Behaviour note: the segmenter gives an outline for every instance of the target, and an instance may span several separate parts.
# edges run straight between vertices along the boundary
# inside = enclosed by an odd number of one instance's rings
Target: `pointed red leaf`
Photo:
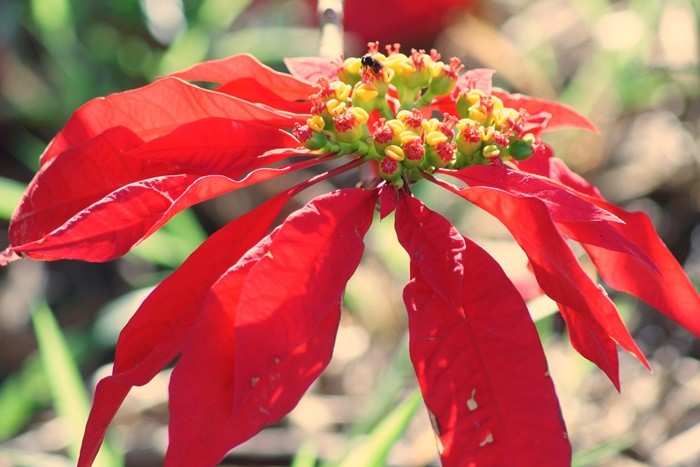
[[[14,250],[38,259],[55,259],[72,258],[93,261],[105,261],[120,256],[161,226],[175,214],[185,208],[209,198],[322,161],[317,159],[276,169],[254,169],[278,161],[298,151],[272,150],[264,154],[267,149],[297,145],[296,141],[284,132],[255,124],[221,119],[205,119],[182,126],[172,133],[145,143],[128,130],[121,127],[113,128],[83,144],[66,151],[42,168],[30,185],[11,222],[10,240]]]
[[[558,304],[558,307],[567,327],[570,341],[572,342],[572,346],[582,355],[602,368],[604,367],[610,369],[607,373],[609,377],[612,372],[616,374],[619,367],[619,360],[617,350],[617,344],[611,339],[601,325],[570,308],[562,304]],[[613,380],[618,391],[620,390],[619,383]],[[603,367],[599,362],[603,362]]]
[[[434,427],[440,439],[442,463],[445,467],[459,467],[472,465],[553,466],[569,465],[571,458],[571,450],[539,338],[524,302],[497,263],[484,250],[465,238],[462,302],[457,308],[449,307],[415,268],[415,276],[403,292],[408,311],[410,354]]]
[[[268,90],[286,101],[293,101],[303,99],[316,92],[316,88],[307,82],[287,73],[280,73],[265,65],[249,54],[238,54],[227,58],[202,62],[187,69],[170,75],[176,77],[187,80],[219,83],[232,92],[227,92],[218,87],[216,90],[241,97],[245,97],[237,94],[233,88],[233,83],[244,81],[253,80],[263,88]],[[263,99],[255,102],[260,102],[271,105]]]
[[[510,107],[519,110],[524,108],[531,116],[543,112],[552,115],[543,131],[549,131],[564,128],[578,128],[588,130],[596,133],[600,132],[590,120],[573,108],[565,104],[553,101],[531,97],[519,94],[511,94],[501,90],[494,89],[492,94],[500,98],[506,107]]]
[[[619,389],[619,368],[610,364],[618,359],[610,353],[610,345],[599,346],[595,341],[583,347],[578,342],[593,335],[598,340],[604,337],[615,342],[637,357],[648,368],[648,362],[633,340],[613,303],[602,289],[594,283],[582,268],[575,256],[556,228],[544,203],[534,198],[521,198],[502,191],[484,187],[471,187],[463,189],[453,189],[454,192],[494,215],[505,225],[527,255],[540,285],[549,297],[579,314],[579,319],[569,321],[585,326],[585,330],[573,328],[569,332],[577,337],[571,343],[583,356],[597,364]],[[595,330],[599,327],[605,331],[605,336],[599,336]],[[609,352],[606,359],[600,358],[601,352]],[[591,348],[597,348],[597,352],[590,352]]]
[[[110,128],[122,126],[128,128],[145,142],[167,134],[183,124],[210,117],[218,117],[253,122],[278,128],[289,128],[296,122],[303,123],[308,116],[290,113],[278,110],[221,93],[200,88],[174,77],[165,77],[144,87],[91,100],[78,109],[48,146],[41,158],[42,166],[67,149],[79,145]]]
[[[452,307],[457,307],[461,302],[461,293],[464,271],[464,264],[462,256],[465,248],[465,244],[462,236],[449,221],[440,215],[430,210],[416,198],[402,194],[396,211],[395,226],[398,239],[409,255],[412,261],[432,288],[437,291],[445,302]]]
[[[533,197],[541,200],[547,207],[553,218],[558,222],[581,222],[585,223],[598,221],[622,223],[622,221],[613,214],[585,200],[581,199],[569,191],[560,189],[541,179],[531,174],[511,169],[505,165],[497,164],[471,166],[458,171],[444,171],[444,173],[459,179],[471,186],[485,186],[500,189],[516,196],[527,197]]]
[[[638,245],[656,268],[651,270],[628,255],[602,248],[591,242],[584,246],[594,263],[604,281],[612,287],[637,297],[665,314],[679,323],[695,335],[700,337],[700,296],[678,262],[659,237],[647,215],[642,212],[628,212],[605,201],[596,188],[569,170],[561,160],[550,157],[543,175],[549,177],[550,183],[560,182],[564,187],[575,190],[578,196],[614,214],[625,223],[613,225],[621,235]]]
[[[212,465],[221,459],[229,449],[247,439],[264,427],[278,420],[290,410],[330,360],[338,318],[338,306],[345,284],[358,265],[363,248],[362,238],[371,224],[377,192],[346,188],[317,198],[291,216],[276,230],[262,241],[217,281],[204,304],[202,314],[172,375],[170,403],[171,410],[170,443],[165,465]]]
[[[620,217],[626,223],[616,226],[622,235],[633,241],[643,249],[657,269],[651,270],[629,256],[590,244],[584,244],[585,249],[593,261],[603,280],[612,287],[635,296],[673,319],[694,334],[700,338],[700,296],[681,266],[659,237],[649,217],[644,212],[629,212],[597,198],[590,197],[589,199]]]
[[[122,331],[118,340],[112,375],[101,380],[97,386],[81,449],[79,467],[90,466],[97,453],[108,426],[131,387],[147,383],[180,353],[185,338],[199,314],[202,301],[215,281],[251,247],[264,235],[294,191],[288,190],[228,224],[212,235],[174,272],[152,291]]]
[[[379,200],[380,206],[379,211],[380,215],[380,219],[383,219],[396,209],[398,201],[398,196],[396,187],[392,185],[384,185],[380,190]]]
[[[261,103],[279,110],[300,114],[309,114],[311,105],[307,98],[316,91],[313,87],[310,93],[291,99],[286,99],[282,97],[252,78],[241,78],[234,81],[230,81],[215,90],[251,102]]]
[[[338,78],[338,72],[342,65],[342,61],[338,58],[316,57],[293,57],[284,59],[285,64],[292,75],[310,83],[316,83],[320,78],[325,77],[334,80]]]
[[[540,144],[535,147],[534,155],[528,159],[516,162],[517,166],[522,170],[531,173],[543,176],[551,180],[558,180],[566,186],[573,189],[579,193],[583,193],[594,197],[603,198],[598,189],[579,175],[569,170],[566,166],[563,161],[553,156],[551,148],[545,144]]]
[[[627,254],[656,272],[654,264],[642,249],[635,243],[620,233],[617,228],[624,222],[611,212],[583,198],[576,193],[553,184],[551,180],[536,175],[514,170],[502,164],[496,165],[482,165],[469,167],[456,172],[452,171],[446,172],[472,186],[487,186],[508,192],[512,195],[536,198],[545,204],[560,233],[566,237],[579,242],[597,246]]]
[[[695,335],[700,337],[700,296],[680,265],[658,236],[651,221],[645,213],[641,212],[628,213],[621,209],[600,202],[624,220],[625,224],[617,228],[623,235],[633,240],[646,252],[658,269],[658,273],[651,271],[628,256],[592,245],[584,245],[604,281],[614,288],[634,295],[675,320]]]

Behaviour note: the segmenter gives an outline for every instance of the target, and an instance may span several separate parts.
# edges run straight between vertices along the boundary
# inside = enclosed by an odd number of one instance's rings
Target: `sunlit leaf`
[[[81,449],[80,466],[88,466],[94,457],[110,422],[132,386],[146,384],[179,354],[192,324],[197,318],[203,300],[213,283],[252,246],[263,236],[293,192],[285,192],[245,215],[231,222],[215,233],[205,242],[172,274],[157,287],[142,304],[122,331],[118,340],[112,375],[100,381],[97,386]]]
[[[409,329],[411,357],[439,444],[442,463],[445,467],[473,465],[566,465],[571,459],[571,449],[537,332],[522,299],[496,262],[473,242],[465,239],[464,264],[470,265],[464,273],[461,305],[449,306],[424,278],[418,267],[412,267],[412,279],[403,293],[409,315]]]
[[[180,127],[170,134],[145,143],[128,130],[121,127],[113,128],[81,145],[65,152],[43,167],[28,188],[32,196],[24,198],[13,219],[10,231],[10,239],[14,251],[25,253],[35,258],[48,259],[72,258],[93,261],[105,261],[120,256],[185,208],[214,196],[293,171],[298,166],[287,166],[277,169],[261,169],[252,174],[248,172],[294,154],[295,150],[274,150],[263,155],[267,149],[297,145],[289,135],[263,126],[224,119],[204,119]]]
[[[291,127],[294,122],[304,122],[308,116],[281,111],[192,85],[178,78],[166,77],[144,87],[91,100],[76,111],[46,149],[42,157],[42,166],[67,149],[81,144],[110,128],[121,127],[129,128],[133,133],[144,141],[148,141],[171,132],[179,126],[199,120],[216,117],[248,122],[253,122],[278,128]],[[200,139],[194,139],[201,143],[206,141]]]
[[[346,189],[316,198],[305,207],[288,217],[282,225],[252,249],[216,281],[202,305],[202,314],[196,323],[173,373],[170,390],[170,443],[165,465],[191,465],[194,461],[209,465],[217,462],[228,450],[279,419],[292,409],[330,360],[339,318],[339,303],[345,284],[358,265],[363,249],[362,239],[371,223],[377,193],[356,189]]]

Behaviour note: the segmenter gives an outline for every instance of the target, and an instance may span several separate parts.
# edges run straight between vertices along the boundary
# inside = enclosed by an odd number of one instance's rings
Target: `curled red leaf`
[[[242,96],[235,93],[234,84],[251,80],[259,84],[258,89],[265,89],[287,101],[305,99],[317,90],[311,84],[290,74],[278,72],[263,64],[250,54],[238,54],[226,58],[201,62],[187,69],[170,75],[176,77],[187,80],[220,83],[222,87],[217,88],[217,92],[224,92],[228,94]],[[269,105],[271,102],[261,99],[252,102],[261,102]]]
[[[50,143],[41,157],[41,164],[45,164],[67,149],[81,144],[98,135],[108,129],[116,127],[126,127],[145,142],[167,134],[184,124],[203,119],[216,117],[256,123],[277,128],[291,128],[295,122],[302,123],[308,116],[273,109],[270,107],[195,86],[175,77],[166,77],[140,88],[94,99],[77,109],[63,128]]]
[[[548,183],[556,184],[563,188],[572,190],[581,198],[615,215],[624,222],[612,225],[620,235],[637,245],[654,266],[653,270],[620,250],[608,248],[595,242],[581,240],[604,281],[614,288],[637,297],[676,321],[695,335],[700,337],[700,295],[685,273],[682,267],[659,237],[649,217],[644,212],[629,212],[606,201],[595,187],[573,172],[559,159],[546,154],[539,162],[539,173],[547,178]]]
[[[256,124],[217,118],[209,118],[183,125],[171,133],[145,143],[132,132],[122,127],[112,128],[84,143],[63,152],[39,171],[13,217],[9,234],[13,250],[38,259],[81,259],[91,261],[106,261],[122,255],[169,220],[173,215],[187,207],[223,193],[287,173],[297,168],[324,161],[320,159],[274,169],[259,169],[298,152],[273,148],[297,146],[296,140],[284,132]]]

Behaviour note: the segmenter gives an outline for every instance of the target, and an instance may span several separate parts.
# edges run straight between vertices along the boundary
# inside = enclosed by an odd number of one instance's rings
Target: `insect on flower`
[[[246,54],[202,63],[141,88],[90,101],[75,112],[41,156],[41,167],[12,218],[9,234],[11,246],[0,256],[0,263],[18,259],[107,261],[120,257],[186,207],[218,195],[339,159],[344,162],[284,190],[214,233],[148,296],[119,335],[112,374],[98,383],[78,466],[91,465],[111,419],[132,387],[143,385],[176,359],[170,382],[168,466],[216,465],[228,451],[288,414],[330,361],[340,316],[342,292],[362,257],[365,235],[378,212],[384,223],[393,212],[396,237],[410,257],[410,278],[403,295],[408,315],[409,350],[423,398],[438,431],[443,466],[510,465],[564,466],[571,462],[571,448],[539,338],[522,296],[497,262],[442,215],[427,207],[414,193],[413,184],[434,184],[493,215],[505,225],[527,256],[539,289],[557,303],[573,347],[599,367],[619,389],[618,345],[649,366],[609,297],[582,267],[568,242],[579,242],[608,286],[638,297],[700,336],[700,297],[643,212],[628,212],[607,202],[596,188],[569,170],[540,139],[542,132],[565,127],[596,131],[592,123],[568,106],[492,88],[492,70],[464,70],[458,58],[443,64],[438,53],[414,50],[407,56],[395,44],[382,55],[374,42],[364,57],[344,60],[292,59],[286,63],[292,74],[277,73]],[[360,188],[341,188],[315,198],[274,227],[275,220],[290,198],[316,183],[364,166]],[[213,92],[190,82],[218,83]]]
[[[384,65],[380,62],[374,58],[373,58],[371,54],[367,54],[360,58],[362,65],[371,69],[375,74],[380,72]]]

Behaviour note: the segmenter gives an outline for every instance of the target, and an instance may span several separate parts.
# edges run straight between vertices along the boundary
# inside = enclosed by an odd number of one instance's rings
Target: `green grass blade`
[[[55,454],[40,453],[8,448],[0,448],[0,465],[4,466],[21,467],[71,467],[76,465],[66,457]]]
[[[191,209],[185,209],[172,218],[164,227],[165,230],[174,234],[188,241],[191,249],[195,249],[197,247],[208,238],[208,234],[204,229],[194,213]]]
[[[4,177],[0,177],[0,218],[5,219],[10,219],[15,209],[18,205],[25,190],[26,186],[23,184]]]
[[[161,229],[156,231],[133,249],[130,254],[141,258],[155,264],[172,268],[176,268],[202,243],[208,238],[207,234],[191,210],[184,210],[175,216]]]
[[[396,400],[405,387],[405,380],[415,377],[408,350],[408,335],[405,334],[397,348],[389,364],[374,384],[374,388],[367,401],[364,408],[348,432],[348,438],[353,438],[367,433],[371,430],[394,408]]]
[[[0,441],[6,440],[17,434],[27,423],[32,417],[36,409],[41,406],[45,406],[49,401],[49,397],[46,379],[36,354],[33,354],[25,359],[21,368],[9,375],[0,386],[0,436]]]
[[[317,465],[318,453],[318,447],[316,442],[310,438],[301,445],[292,462],[290,467],[314,467]]]
[[[575,453],[572,460],[572,467],[587,467],[600,465],[632,446],[634,443],[632,438],[628,436],[623,436],[603,443],[588,450]]]
[[[70,433],[71,442],[67,449],[72,459],[77,460],[84,427],[89,411],[90,404],[87,392],[83,384],[77,365],[61,332],[50,308],[45,304],[39,304],[32,312],[32,321],[37,341],[40,358],[42,362],[55,408],[59,416],[65,423],[66,428]],[[121,465],[121,459],[107,445],[103,445],[100,455],[93,465],[111,467]]]
[[[419,390],[415,389],[413,393],[403,401],[357,445],[351,451],[340,463],[338,467],[352,467],[356,466],[377,467],[386,465],[386,459],[392,446],[405,431],[418,408],[423,401]]]

